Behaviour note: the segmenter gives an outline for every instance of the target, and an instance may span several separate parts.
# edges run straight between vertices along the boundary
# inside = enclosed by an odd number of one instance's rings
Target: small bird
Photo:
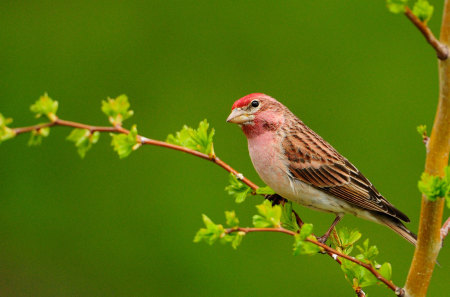
[[[416,235],[406,228],[401,221],[410,222],[409,218],[385,199],[372,184],[356,167],[340,154],[327,142],[307,126],[282,104],[270,96],[260,93],[253,93],[241,98],[234,103],[227,122],[239,124],[248,140],[249,153],[253,164],[261,179],[279,195],[287,199],[313,209],[335,214],[336,218],[326,233],[318,238],[322,243],[326,242],[332,230],[345,214],[352,214],[358,217],[387,226],[413,244],[417,242]]]

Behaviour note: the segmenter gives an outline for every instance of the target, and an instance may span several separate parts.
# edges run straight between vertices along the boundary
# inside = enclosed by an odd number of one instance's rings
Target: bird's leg
[[[283,206],[284,204],[287,200],[281,196],[277,194],[273,194],[271,195],[266,195],[265,198],[266,199],[272,202],[272,206],[278,205],[282,204]]]
[[[334,228],[337,224],[342,218],[344,216],[340,215],[336,215],[336,217],[331,225],[325,234],[320,237],[317,238],[319,242],[324,243],[326,242],[329,236]]]

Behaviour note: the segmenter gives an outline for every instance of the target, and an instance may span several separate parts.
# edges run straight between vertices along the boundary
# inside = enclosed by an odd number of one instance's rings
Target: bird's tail
[[[416,246],[417,242],[417,235],[412,232],[399,220],[395,218],[386,216],[385,216],[378,217],[382,223],[400,235],[415,246]]]

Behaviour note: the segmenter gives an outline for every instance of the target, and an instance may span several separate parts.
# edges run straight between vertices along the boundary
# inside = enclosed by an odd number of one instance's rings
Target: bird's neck
[[[277,130],[281,124],[280,121],[274,121],[270,119],[264,119],[255,118],[255,120],[250,124],[246,124],[241,126],[242,129],[247,138],[252,138],[257,137],[266,133],[273,132]]]

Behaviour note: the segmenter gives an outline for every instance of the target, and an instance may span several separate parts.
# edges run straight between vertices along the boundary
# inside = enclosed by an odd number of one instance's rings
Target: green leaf
[[[414,5],[412,10],[413,14],[417,16],[422,22],[427,23],[430,19],[432,16],[434,9],[432,5],[431,6],[427,0],[418,0]]]
[[[386,0],[387,6],[390,12],[397,14],[399,13],[403,13],[407,4],[408,0]]]
[[[171,134],[167,136],[166,142],[177,145],[185,147],[209,155],[214,155],[213,144],[213,137],[216,130],[212,129],[208,132],[209,124],[206,119],[201,121],[197,129],[194,129],[185,125],[181,130],[175,133],[175,135]]]
[[[260,187],[256,189],[255,193],[259,195],[272,195],[276,193],[268,186],[264,186],[266,187]]]
[[[418,126],[417,127],[417,132],[420,133],[418,134],[422,136],[427,134],[427,126],[425,125],[420,125]]]
[[[239,225],[239,221],[236,215],[235,211],[225,211],[226,223],[228,226],[233,227],[233,228],[238,226]]]
[[[12,129],[6,126],[10,124],[14,121],[10,118],[5,118],[0,112],[0,144],[4,141],[5,141],[12,138],[16,135],[13,129]]]
[[[112,140],[111,144],[121,159],[127,157],[133,150],[137,150],[141,145],[137,138],[138,134],[137,130],[136,125],[133,125],[132,129],[130,130],[129,134],[110,134],[112,138]]]
[[[386,262],[379,268],[379,272],[385,279],[390,280],[391,280],[392,276],[392,267],[390,263]]]
[[[293,254],[296,256],[297,255],[314,255],[318,253],[321,249],[320,247],[308,241],[305,240],[308,239],[316,241],[316,238],[312,235],[313,229],[313,225],[311,224],[305,224],[300,228],[300,233],[295,235],[294,248]]]
[[[49,127],[45,127],[37,130],[32,130],[30,136],[28,143],[29,146],[37,146],[41,144],[44,137],[48,137],[50,132],[50,128]]]
[[[57,101],[52,100],[46,93],[38,99],[34,104],[30,106],[30,110],[34,113],[36,114],[36,118],[38,118],[42,116],[43,115],[47,116],[52,122],[56,120],[57,119],[56,114],[56,113],[58,109],[58,101]]]
[[[234,174],[230,174],[229,179],[229,184],[226,188],[225,186],[225,191],[230,195],[234,197],[236,203],[242,203],[247,197],[252,195],[252,189],[245,184],[243,183],[239,180],[237,178]]]
[[[282,209],[281,224],[283,228],[290,230],[295,232],[299,230],[299,227],[296,220],[295,216],[293,212],[292,202],[288,200],[284,205]]]
[[[126,95],[122,94],[117,97],[118,98],[113,99],[108,97],[106,101],[102,101],[102,105],[101,109],[103,113],[107,115],[110,123],[114,126],[122,126],[123,121],[131,117],[135,113],[131,110],[129,110],[130,104]]]
[[[260,215],[253,215],[253,223],[255,227],[259,228],[272,227],[279,228],[281,225],[280,219],[281,221],[282,208],[278,205],[272,206],[271,201],[266,200],[261,204],[256,206],[256,207]]]
[[[74,143],[81,158],[85,157],[87,151],[89,151],[93,144],[97,143],[98,140],[101,134],[97,131],[93,133],[86,129],[74,129],[66,139]]]
[[[241,244],[242,240],[245,235],[245,232],[236,232],[233,237],[233,242],[232,240],[231,244],[233,248],[233,249],[237,249],[237,247]]]
[[[433,176],[425,172],[421,175],[421,179],[418,183],[418,187],[421,193],[425,195],[430,201],[436,201],[436,199],[441,197],[445,197],[449,190],[450,185],[447,181],[447,177],[441,178],[437,176]]]
[[[196,234],[194,238],[194,242],[197,242],[204,241],[210,245],[211,245],[215,242],[220,238],[224,236],[224,229],[222,225],[218,224],[214,224],[211,219],[204,214],[203,213],[202,218],[206,228],[201,228]]]

